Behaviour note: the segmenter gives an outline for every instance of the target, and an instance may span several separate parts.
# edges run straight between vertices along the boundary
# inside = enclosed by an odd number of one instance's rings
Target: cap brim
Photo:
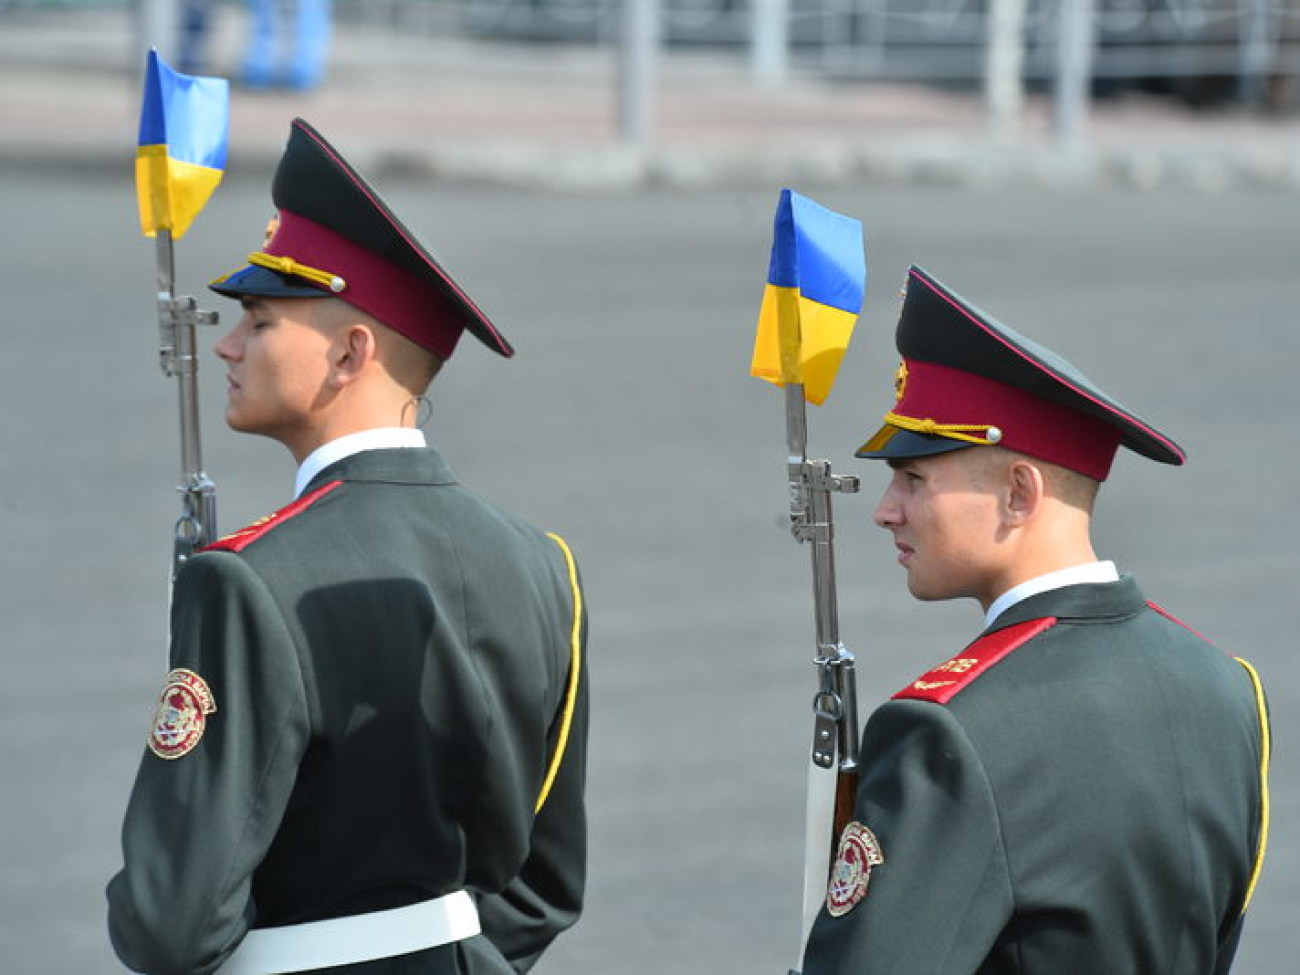
[[[306,283],[297,278],[254,265],[250,265],[208,284],[211,291],[232,298],[247,296],[290,298],[303,297],[331,297],[332,293]]]
[[[855,457],[874,459],[902,459],[929,456],[971,447],[975,444],[950,438],[918,433],[886,424],[855,452]]]

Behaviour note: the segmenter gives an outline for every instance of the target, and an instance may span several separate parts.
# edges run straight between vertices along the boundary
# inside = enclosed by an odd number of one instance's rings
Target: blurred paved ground
[[[768,256],[776,188],[575,194],[394,179],[376,187],[511,337],[520,354],[508,363],[467,342],[438,381],[429,431],[467,486],[569,539],[583,567],[592,629],[591,879],[586,917],[535,969],[534,975],[779,975],[796,947],[804,779],[814,678],[808,556],[788,535],[782,397],[746,373]],[[1293,190],[1052,190],[851,185],[817,190],[819,202],[865,220],[873,284],[832,398],[810,416],[810,451],[863,478],[862,494],[835,500],[841,633],[858,655],[863,714],[970,637],[981,615],[970,601],[921,605],[907,597],[888,537],[869,521],[885,472],[850,456],[890,400],[897,284],[912,261],[1064,355],[1180,441],[1192,460],[1182,469],[1120,457],[1098,517],[1098,550],[1140,578],[1145,591],[1229,651],[1249,656],[1269,684],[1275,737],[1272,846],[1248,923],[1236,975],[1295,975],[1300,954],[1300,654],[1295,653],[1296,579],[1300,577],[1300,457],[1294,450],[1300,282]],[[138,234],[128,177],[0,172],[0,210],[10,231],[0,242],[9,344],[0,361],[0,538],[0,974],[121,975],[106,938],[103,886],[120,864],[118,829],[166,662],[163,641],[177,455],[175,386],[158,371],[152,243]],[[231,432],[220,422],[224,372],[210,353],[219,331],[202,330],[204,464],[217,481],[222,530],[246,524],[288,500],[293,462],[276,443]],[[178,283],[231,324],[233,306],[204,291],[204,282],[239,262],[264,226],[269,204],[264,181],[229,179],[178,247]]]
[[[1096,105],[1085,147],[1067,153],[1054,145],[1047,102],[1032,100],[1015,144],[990,138],[979,97],[916,85],[831,82],[802,74],[780,90],[765,91],[751,83],[743,51],[671,51],[662,57],[653,143],[637,149],[619,136],[617,63],[611,48],[484,41],[383,24],[343,22],[338,25],[327,84],[309,95],[234,92],[230,172],[271,167],[278,156],[290,116],[307,117],[370,173],[403,170],[457,179],[583,189],[655,184],[679,186],[763,184],[776,180],[843,182],[861,180],[921,182],[1179,185],[1211,190],[1242,183],[1300,187],[1300,120],[1235,111],[1194,112],[1156,98],[1131,97]],[[0,13],[0,167],[124,167],[131,157],[139,97],[132,20],[126,7],[93,10]],[[242,41],[242,11],[222,5],[215,15],[212,73],[233,74]]]

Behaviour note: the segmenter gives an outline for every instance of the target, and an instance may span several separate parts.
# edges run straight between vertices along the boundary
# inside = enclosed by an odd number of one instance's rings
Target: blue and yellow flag
[[[169,230],[174,238],[181,238],[220,182],[226,162],[229,121],[229,84],[225,79],[189,76],[175,72],[153,50],[149,51],[139,132],[136,166],[137,198],[143,234],[153,236],[160,230]]]
[[[789,189],[782,190],[776,213],[768,279],[761,305],[750,374],[781,386],[802,382],[806,401],[820,405],[829,393],[861,308],[866,286],[866,265],[861,221],[836,213]]]

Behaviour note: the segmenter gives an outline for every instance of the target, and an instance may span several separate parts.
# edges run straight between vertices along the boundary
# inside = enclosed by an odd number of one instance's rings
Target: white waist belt
[[[218,975],[276,975],[330,967],[395,956],[455,942],[481,933],[477,907],[468,892],[459,891],[442,897],[401,908],[281,927],[250,930],[241,944],[218,971]]]

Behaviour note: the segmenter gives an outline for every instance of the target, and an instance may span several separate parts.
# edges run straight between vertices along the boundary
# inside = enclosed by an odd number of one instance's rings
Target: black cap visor
[[[330,297],[332,293],[296,277],[254,265],[250,265],[231,274],[209,283],[210,290],[228,297],[237,299],[243,296],[290,298],[309,297]]]
[[[930,456],[976,446],[972,443],[942,436],[923,434],[886,425],[854,453],[855,457],[875,459],[903,459]]]

